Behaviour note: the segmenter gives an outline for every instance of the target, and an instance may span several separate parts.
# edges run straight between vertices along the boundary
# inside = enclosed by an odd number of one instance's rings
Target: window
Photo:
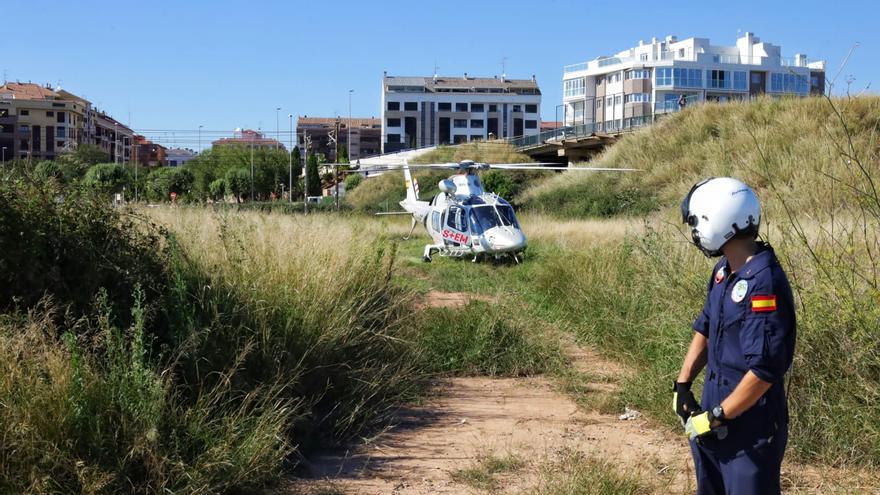
[[[636,69],[638,70],[633,70],[626,72],[625,77],[627,80],[634,79],[650,79],[650,70],[644,69]]]
[[[468,232],[468,225],[467,212],[464,208],[457,205],[451,205],[447,211],[446,220],[446,226],[460,232]]]
[[[672,86],[672,68],[659,68],[655,70],[656,77],[655,82],[656,86]]]
[[[581,96],[585,94],[585,78],[575,78],[577,79],[564,80],[564,97],[570,97]]]
[[[537,120],[526,120],[525,123],[525,128],[528,129],[537,129]]]
[[[401,141],[401,135],[399,134],[387,134],[387,138],[386,142],[389,143],[400,143]]]
[[[613,98],[611,97],[607,97],[606,100],[606,105],[607,107],[611,107],[613,104]]]
[[[747,84],[746,71],[733,71],[733,89],[738,90],[744,90],[748,89]]]
[[[616,95],[614,98],[614,102],[616,105],[620,105],[622,101],[622,99],[621,95]]]
[[[442,102],[438,103],[438,111],[451,111],[451,103],[447,102]]]
[[[489,107],[489,112],[497,112],[498,110],[497,105],[495,104],[490,104]]]
[[[572,108],[571,113],[573,118],[573,122],[575,123],[584,121],[584,113],[585,101],[577,101],[572,103],[571,108]]]
[[[646,53],[642,53],[644,54],[640,54],[640,61],[643,62],[649,61],[648,60],[648,54]]]
[[[790,73],[771,73],[771,84],[770,91],[776,92],[797,93],[805,93],[809,92],[809,82],[806,76]]]
[[[538,111],[538,106],[535,104],[529,104],[525,105],[525,112],[528,113],[537,113]]]
[[[46,113],[46,117],[54,117],[54,111],[47,111]]]
[[[389,101],[388,103],[387,101],[387,110],[390,111],[399,111],[400,109],[400,103],[398,102],[393,102]]]
[[[7,117],[8,115],[9,110],[5,108],[0,108],[0,118]]]
[[[453,127],[458,128],[467,128],[468,126],[468,120],[466,119],[454,119],[453,123]]]
[[[60,111],[56,113],[57,119],[56,117],[56,122],[59,123],[65,123],[65,112]]]
[[[596,109],[598,110],[602,108],[602,103],[603,103],[602,99],[597,99],[596,104]]]
[[[56,146],[58,148],[63,148],[65,146],[64,141],[57,141]]]
[[[675,68],[673,71],[674,85],[678,87],[699,88],[703,87],[703,71],[700,69],[693,69]]]
[[[467,142],[467,135],[453,135],[453,144],[458,144]]]
[[[512,112],[521,112],[522,110],[522,106],[520,105],[513,105],[512,108]]]
[[[625,95],[625,103],[647,103],[651,101],[651,93],[635,93],[633,94],[629,94]]]
[[[436,211],[435,210],[432,214],[432,226],[434,231],[436,232],[440,232],[441,230],[440,212]]]
[[[416,111],[417,109],[417,102],[405,102],[404,105],[404,110],[407,111]]]
[[[20,128],[20,132],[23,133],[29,133],[30,131],[30,126],[28,125],[21,125]]]
[[[59,138],[66,138],[66,127],[61,126],[57,126],[59,127],[56,127],[56,136]]]
[[[62,103],[53,103],[52,106],[54,107],[58,107],[62,108],[66,107],[66,104]]]
[[[29,110],[20,110],[19,113],[19,115],[24,116],[28,116],[29,114]]]
[[[468,104],[466,103],[456,103],[455,106],[455,110],[458,112],[467,112],[468,110]]]
[[[483,112],[484,110],[484,104],[480,103],[472,103],[471,106],[471,112]]]
[[[387,127],[400,127],[401,123],[401,119],[399,118],[388,118],[387,121]]]
[[[470,122],[470,127],[473,128],[484,128],[484,121],[481,119],[472,119]]]
[[[710,70],[709,73],[709,88],[722,89],[730,89],[730,75],[729,71],[719,70]]]
[[[0,133],[13,133],[14,131],[14,125],[12,124],[0,124]]]

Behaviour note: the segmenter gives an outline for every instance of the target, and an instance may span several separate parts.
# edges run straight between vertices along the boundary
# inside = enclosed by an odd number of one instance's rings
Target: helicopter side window
[[[441,218],[440,212],[435,211],[432,215],[432,226],[434,231],[436,232],[440,232],[441,228],[441,221],[440,216]]]
[[[447,220],[446,225],[450,228],[460,232],[468,232],[467,217],[467,213],[465,209],[457,205],[453,205],[449,207],[447,214]]]

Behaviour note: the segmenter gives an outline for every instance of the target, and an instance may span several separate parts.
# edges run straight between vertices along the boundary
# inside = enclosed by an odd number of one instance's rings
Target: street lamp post
[[[348,127],[347,150],[347,154],[348,162],[351,163],[352,161],[351,133],[352,119],[351,103],[353,91],[355,90],[351,89],[349,91],[349,120],[347,125]]]
[[[293,141],[292,114],[288,114],[289,122],[289,163],[289,185],[288,189],[289,203],[293,202],[292,192],[293,192],[292,184],[293,180],[292,171]]]
[[[251,188],[251,194],[250,201],[255,201],[254,192],[254,139],[255,135],[253,131],[251,131],[251,155],[250,159],[251,163],[251,178],[250,182]]]
[[[198,154],[200,155],[202,150],[201,147],[201,131],[203,127],[203,125],[199,125],[198,128]]]

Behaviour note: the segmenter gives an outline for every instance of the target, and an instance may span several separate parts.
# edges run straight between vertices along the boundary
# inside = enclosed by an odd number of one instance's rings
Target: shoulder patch
[[[725,276],[725,270],[723,266],[719,268],[715,274],[714,278],[714,282],[717,284],[721,283],[724,280]]]
[[[757,295],[751,297],[752,309],[753,312],[769,312],[776,311],[777,308],[776,295]]]

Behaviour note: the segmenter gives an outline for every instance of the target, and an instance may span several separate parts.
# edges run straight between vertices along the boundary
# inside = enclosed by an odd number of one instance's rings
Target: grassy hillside
[[[877,173],[878,125],[880,121],[880,97],[833,99],[834,108],[825,98],[787,99],[761,99],[750,102],[698,105],[668,117],[653,126],[624,137],[592,163],[605,166],[640,168],[642,172],[616,175],[578,173],[561,174],[526,191],[520,199],[527,208],[567,217],[613,213],[643,213],[648,209],[675,205],[696,180],[711,176],[736,176],[757,188],[760,194],[772,186],[776,194],[785,197],[790,206],[798,211],[828,210],[852,200],[855,196],[840,182],[859,175],[858,166],[842,158],[842,154],[863,156],[865,166],[873,173]],[[781,204],[773,198],[765,197],[769,210],[774,210]]]

